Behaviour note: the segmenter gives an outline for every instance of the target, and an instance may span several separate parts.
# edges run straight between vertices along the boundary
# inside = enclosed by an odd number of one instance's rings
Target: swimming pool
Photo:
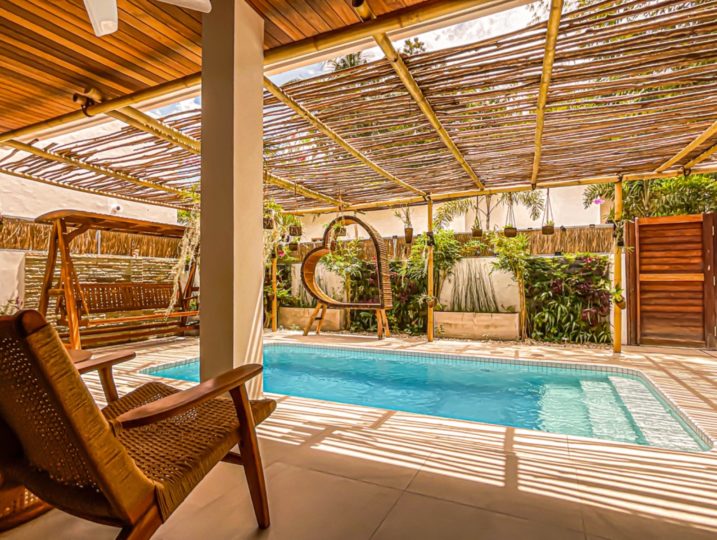
[[[707,450],[710,446],[708,439],[691,426],[683,415],[669,405],[649,381],[628,370],[610,367],[587,368],[571,364],[510,361],[472,357],[330,347],[269,344],[264,347],[264,388],[267,392],[523,428],[688,451]],[[199,380],[199,364],[196,360],[146,369],[146,374],[191,381]]]

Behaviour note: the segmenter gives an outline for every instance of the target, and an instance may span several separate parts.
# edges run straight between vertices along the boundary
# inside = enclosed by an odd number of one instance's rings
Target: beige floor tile
[[[435,497],[492,511],[578,530],[583,527],[576,478],[574,470],[556,460],[541,460],[530,457],[489,451],[474,451],[453,463],[430,457],[408,487],[409,492]]]
[[[119,529],[89,522],[85,520],[71,516],[58,510],[53,510],[26,524],[4,533],[0,533],[0,539],[7,540],[101,540],[114,540],[119,532]]]
[[[535,522],[467,506],[409,493],[405,493],[383,522],[371,540],[479,540],[483,539],[496,540],[584,540],[584,535],[582,531],[542,524],[536,526]]]
[[[583,506],[583,518],[585,530],[588,535],[595,535],[613,540],[714,540],[717,536],[717,528],[700,528],[689,522],[669,518],[671,513],[668,508],[662,516],[650,515],[642,515],[638,512],[626,512],[614,510],[605,510],[588,506]]]
[[[225,491],[216,498],[216,485],[235,479],[236,474],[228,470],[229,465],[220,465],[207,479],[215,485],[198,493],[199,502],[194,495],[186,502],[195,504],[180,508],[157,533],[156,540],[194,540],[204,537],[214,540],[237,540],[254,538],[292,540],[367,540],[389,511],[400,495],[399,491],[288,465],[278,462],[267,468],[267,479],[272,520],[271,528],[258,532],[248,493],[244,485],[226,486]]]

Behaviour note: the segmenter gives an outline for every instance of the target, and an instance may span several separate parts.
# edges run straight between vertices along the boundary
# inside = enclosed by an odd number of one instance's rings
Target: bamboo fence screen
[[[91,254],[133,256],[159,258],[176,258],[179,253],[179,245],[180,239],[160,237],[110,231],[95,231],[91,230],[78,235],[72,242],[70,251],[74,254]],[[20,219],[4,217],[0,222],[0,249],[10,249],[30,251],[47,251],[51,226]]]
[[[717,142],[717,0],[613,0],[592,2],[563,14],[559,22],[541,141],[536,144],[536,115],[548,24],[546,20],[517,31],[465,45],[403,58],[405,63],[451,137],[487,189],[508,190],[520,186],[530,188],[534,159],[541,144],[537,188],[555,182],[655,173],[686,147],[690,150],[670,165],[678,168],[697,164],[717,170],[717,153],[710,154]],[[281,91],[385,171],[418,190],[436,195],[464,193],[476,187],[442,142],[385,58],[357,67],[283,85]],[[198,189],[201,155],[129,125],[96,136],[60,145],[34,143],[42,152],[29,153],[20,144],[0,162],[0,170],[30,179],[177,207],[188,207],[192,202],[180,192]],[[327,204],[301,194],[292,184],[340,201],[347,210],[353,205],[389,205],[416,194],[376,172],[267,90],[264,95],[264,155],[267,174],[284,181],[284,187],[266,182],[266,195],[290,210],[326,209]],[[200,110],[176,112],[160,120],[197,141],[201,138]]]

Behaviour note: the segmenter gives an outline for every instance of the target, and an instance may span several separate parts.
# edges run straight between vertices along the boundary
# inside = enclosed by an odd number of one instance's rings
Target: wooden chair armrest
[[[166,397],[124,413],[115,418],[113,422],[126,429],[148,425],[180,414],[195,406],[221,395],[240,386],[261,373],[263,367],[259,364],[247,364],[222,374],[212,379],[203,382],[191,388]]]
[[[87,359],[82,359],[75,362],[75,366],[81,374],[87,373],[87,372],[104,368],[108,368],[123,362],[134,359],[136,356],[136,352],[125,350],[120,350],[96,357],[91,356]]]

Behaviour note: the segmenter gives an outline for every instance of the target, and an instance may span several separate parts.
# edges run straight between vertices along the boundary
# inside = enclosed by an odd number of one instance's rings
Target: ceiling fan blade
[[[159,0],[159,1],[173,5],[197,11],[204,13],[209,13],[212,8],[210,0]]]
[[[118,27],[118,17],[116,0],[83,0],[95,33],[99,37],[115,32]]]

